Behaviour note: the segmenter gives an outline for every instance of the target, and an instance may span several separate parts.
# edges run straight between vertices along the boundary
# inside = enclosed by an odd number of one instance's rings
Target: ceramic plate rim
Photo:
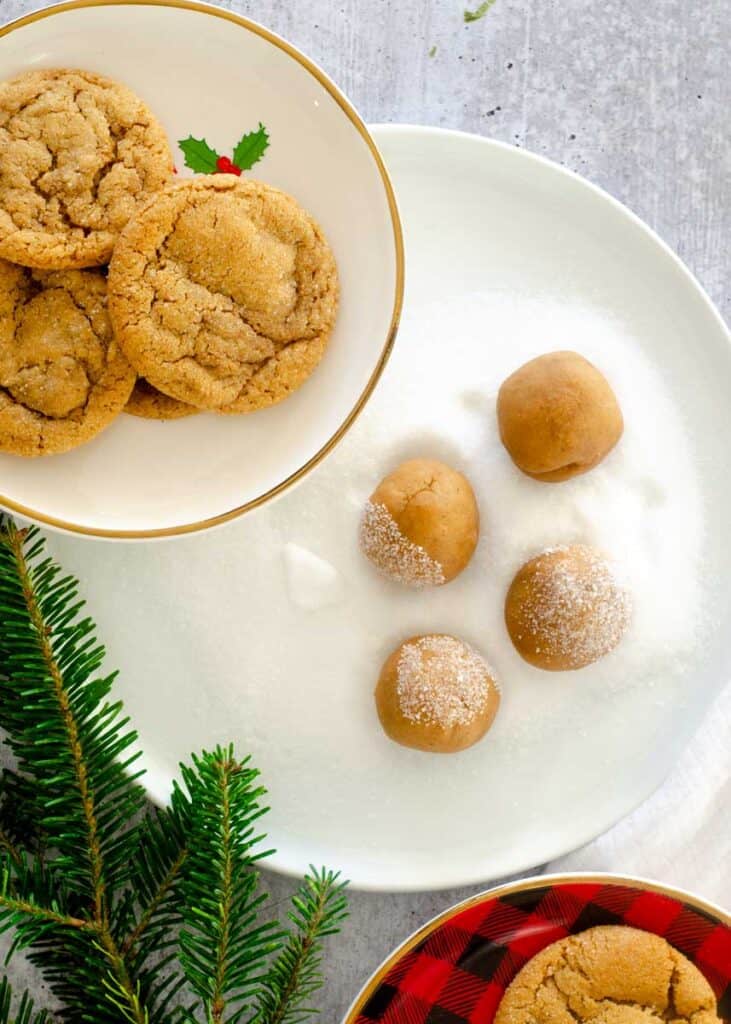
[[[610,204],[619,213],[640,230],[668,257],[703,301],[708,311],[721,329],[731,348],[731,330],[707,291],[692,271],[663,237],[627,205],[608,191],[577,172],[548,157],[504,141],[464,130],[410,123],[382,122],[371,122],[368,129],[377,136],[381,134],[387,135],[408,134],[418,135],[429,134],[438,135],[487,145],[491,148],[516,155],[529,163],[536,164],[564,176]]]
[[[528,892],[536,888],[561,884],[604,883],[623,885],[643,891],[658,893],[687,904],[705,915],[709,914],[731,929],[731,914],[718,905],[684,889],[639,876],[632,876],[611,872],[570,872],[534,875],[488,888],[453,905],[436,915],[414,931],[387,955],[365,982],[344,1015],[341,1024],[354,1024],[358,1014],[389,971],[409,951],[451,919],[466,910],[487,901],[520,892]]]
[[[60,0],[49,7],[36,9],[0,26],[0,40],[19,29],[59,14],[81,9],[145,6],[184,10],[225,20],[255,35],[279,49],[296,62],[320,84],[335,102],[365,142],[383,185],[392,226],[395,265],[393,306],[384,344],[370,377],[351,410],[332,436],[299,468],[277,484],[244,504],[201,520],[173,526],[148,529],[111,529],[70,522],[23,505],[0,493],[0,507],[53,529],[86,537],[113,540],[143,540],[178,537],[204,531],[231,521],[267,504],[304,479],[335,449],[359,417],[373,393],[386,366],[395,343],[402,311],[405,285],[405,259],[403,231],[394,189],[380,152],[367,126],[347,97],[317,63],[282,37],[250,18],[200,0]]]

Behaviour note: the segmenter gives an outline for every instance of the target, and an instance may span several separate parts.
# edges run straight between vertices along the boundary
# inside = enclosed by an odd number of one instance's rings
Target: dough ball
[[[588,546],[575,545],[549,549],[526,563],[515,576],[507,595],[505,607],[506,625],[512,641],[518,652],[526,661],[538,668],[555,671],[578,669],[595,662],[618,645],[627,627],[631,612],[631,600],[628,592],[616,578],[609,563],[600,552]]]
[[[466,749],[481,739],[490,727],[498,710],[500,695],[492,670],[481,656],[467,644],[449,635],[438,634],[413,637],[401,644],[386,661],[381,671],[375,694],[378,714],[383,729],[390,738],[401,745],[433,753],[451,753]]]
[[[581,355],[567,350],[543,355],[526,363],[505,380],[499,391],[497,406],[498,422],[502,441],[518,468],[535,479],[547,482],[559,482],[588,471],[602,461],[620,439],[623,431],[623,417],[616,398],[605,377]]]
[[[433,459],[415,459],[403,463],[382,480],[366,504],[360,526],[360,542],[363,552],[380,572],[393,581],[414,587],[437,586],[449,582],[467,566],[474,552],[479,536],[479,513],[472,487],[463,475],[445,464]]]

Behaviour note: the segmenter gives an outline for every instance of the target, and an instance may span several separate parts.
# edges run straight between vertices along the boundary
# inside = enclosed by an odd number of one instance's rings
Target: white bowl
[[[0,454],[0,504],[27,517],[61,529],[102,537],[135,538],[182,534],[219,524],[266,502],[300,479],[332,450],[358,416],[382,372],[395,337],[403,295],[403,250],[400,223],[391,184],[375,145],[357,113],[324,73],[292,46],[261,27],[230,12],[185,0],[130,4],[120,0],[71,0],[0,28],[0,78],[7,78],[30,68],[62,66],[89,69],[123,81],[145,99],[167,129],[180,174],[188,175],[176,140],[202,136],[221,153],[229,154],[240,136],[263,122],[271,135],[270,149],[250,174],[294,195],[320,222],[334,250],[339,266],[342,295],[337,325],[323,362],[309,381],[284,403],[248,416],[226,418],[208,413],[173,422],[144,421],[124,414],[92,442],[70,453],[35,460]]]

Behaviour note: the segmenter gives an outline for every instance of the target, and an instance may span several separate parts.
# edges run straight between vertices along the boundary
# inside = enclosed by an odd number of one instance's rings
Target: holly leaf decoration
[[[233,160],[219,154],[209,146],[205,139],[196,139],[192,136],[184,140],[180,140],[179,145],[185,157],[185,166],[197,173],[202,174],[228,173],[240,175],[242,171],[248,170],[261,159],[269,145],[269,135],[264,125],[260,122],[257,130],[245,134],[238,143],[233,154]]]
[[[216,174],[219,156],[208,144],[204,139],[197,140],[192,136],[180,141],[179,145],[185,157],[185,166],[197,173],[208,174]]]
[[[269,145],[269,135],[264,125],[260,122],[257,130],[244,135],[234,149],[233,162],[242,171],[248,170],[261,159]]]

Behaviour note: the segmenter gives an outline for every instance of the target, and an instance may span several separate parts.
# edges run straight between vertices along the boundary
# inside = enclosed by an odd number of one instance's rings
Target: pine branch
[[[121,949],[126,957],[135,956],[140,948],[150,944],[158,952],[167,932],[182,922],[180,882],[181,873],[190,849],[191,805],[189,796],[176,784],[169,808],[149,810],[139,827],[139,842],[131,866],[132,876],[135,880],[134,892],[136,905],[136,914],[130,922]]]
[[[23,853],[43,859],[45,855],[45,839],[36,811],[35,791],[30,780],[7,768],[0,771],[0,853],[7,852],[18,865]]]
[[[43,547],[36,530],[19,531],[7,517],[0,517],[0,656],[5,675],[0,678],[0,725],[9,733],[9,744],[18,760],[20,770],[43,790],[40,819],[50,844],[58,853],[59,867],[94,904],[97,920],[108,916],[108,898],[127,880],[131,848],[126,839],[135,837],[129,823],[144,803],[144,793],[126,772],[137,758],[126,753],[136,737],[121,717],[121,704],[106,701],[114,677],[97,677],[105,653],[94,637],[91,620],[79,618],[84,603],[78,600],[78,583],[71,577],[61,577],[59,568],[49,559],[41,559]],[[86,862],[78,854],[86,849]]]
[[[220,1024],[239,1021],[246,1010],[246,1001],[261,982],[265,967],[264,960],[277,948],[280,932],[274,923],[257,923],[257,911],[266,897],[257,893],[258,875],[252,868],[254,862],[267,854],[251,852],[262,838],[255,834],[254,824],[264,811],[258,802],[264,791],[254,785],[259,773],[234,760],[233,749],[217,749],[193,759],[193,768],[182,766],[183,780],[189,794],[192,812],[190,853],[184,866],[181,886],[184,899],[182,910],[184,924],[180,937],[180,959],[189,984],[201,1000],[205,1019],[210,1024]]]
[[[29,960],[37,966],[63,1007],[59,1012],[61,1019],[71,1024],[82,1021],[97,1024],[120,1024],[120,1012],[117,1005],[123,995],[127,1017],[136,1024],[148,1024],[151,1020],[139,998],[134,979],[120,969],[97,939],[90,941],[90,935],[73,929],[62,931],[50,928],[43,936],[35,941],[28,951]]]
[[[61,880],[39,862],[27,862],[23,856],[20,870],[14,867],[6,854],[0,889],[0,933],[13,928],[14,936],[8,958],[20,949],[27,949],[32,962],[38,964],[54,990],[65,1003],[64,1019],[75,1022],[83,1018],[96,1024],[117,1024],[119,1016],[109,999],[104,994],[99,1005],[95,1005],[96,993],[109,983],[109,965],[99,950],[100,932],[93,921],[74,913],[74,895],[69,893]]]
[[[338,882],[339,874],[311,868],[293,902],[293,911],[288,915],[294,926],[282,951],[272,965],[259,993],[257,1013],[252,1024],[299,1024],[316,1012],[305,1004],[322,985],[321,967],[323,939],[339,931],[341,923],[347,916],[347,903],[344,890],[347,883]]]
[[[18,1000],[13,999],[13,993],[6,977],[0,981],[0,1024],[50,1024],[50,1017],[44,1009],[36,1011],[32,999],[26,990]]]
[[[42,860],[45,855],[45,837],[38,818],[34,787],[30,780],[6,768],[0,774],[0,852],[6,851],[18,865],[23,853],[30,854]]]
[[[28,958],[38,966],[64,1007],[60,1012],[62,1019],[74,1024],[81,1020],[95,1024],[119,1024],[120,1016],[136,1024],[164,1024],[167,1018],[153,1016],[145,1004],[142,981],[132,975],[119,952],[113,936],[105,928],[97,926],[93,920],[82,919],[81,923],[74,921],[46,921],[34,933],[29,925],[25,925],[25,938],[20,938],[24,947],[29,941]],[[47,909],[52,904],[53,894],[63,890],[56,878],[49,888],[52,897],[38,900],[38,904]],[[66,903],[73,903],[70,896],[62,906],[69,913]],[[19,929],[16,933],[16,942],[23,932]]]
[[[131,956],[136,953],[140,944],[143,940],[150,941],[149,933],[153,923],[158,932],[170,923],[168,917],[164,916],[164,910],[173,900],[173,893],[187,855],[187,848],[181,848],[162,879],[157,890],[152,896],[148,904],[144,909],[139,920],[128,935],[123,944],[121,950],[124,956]],[[159,950],[159,942],[154,940],[153,945]],[[174,913],[170,908],[170,916]]]
[[[190,803],[177,786],[169,809],[152,809],[140,825],[140,841],[133,868],[135,883],[125,921],[120,919],[119,934],[126,934],[120,948],[133,976],[138,977],[142,998],[153,1019],[163,1019],[172,1001],[186,981],[173,951],[161,959],[161,954],[177,948],[182,916],[181,874],[189,852]]]
[[[4,829],[0,827],[0,852],[5,852],[12,860],[16,865],[20,863],[22,856],[19,849],[10,836]]]
[[[40,862],[29,863],[23,853],[17,861],[7,854],[0,861],[0,934],[12,929],[16,932],[8,957],[17,950],[29,946],[52,929],[65,928],[96,932],[94,924],[87,919],[75,916],[69,912],[63,884],[46,870]]]
[[[58,566],[42,555],[44,544],[35,528],[19,531],[8,517],[0,517],[0,690],[0,725],[6,730],[21,773],[32,781],[38,794],[34,810],[55,854],[55,869],[86,904],[96,930],[94,944],[84,935],[50,935],[50,923],[33,940],[33,955],[45,968],[57,993],[73,998],[73,988],[93,979],[96,992],[104,981],[123,992],[134,1024],[147,1024],[147,1018],[110,926],[115,897],[128,880],[131,853],[136,845],[137,832],[131,822],[144,802],[144,792],[128,774],[137,757],[128,753],[135,738],[121,714],[121,704],[106,702],[114,676],[99,677],[104,650],[95,640],[92,620],[79,616],[84,604],[78,598],[78,583],[71,577],[62,577]],[[85,1019],[106,1022],[113,1003],[102,994],[98,1008],[88,994],[85,1001]]]

